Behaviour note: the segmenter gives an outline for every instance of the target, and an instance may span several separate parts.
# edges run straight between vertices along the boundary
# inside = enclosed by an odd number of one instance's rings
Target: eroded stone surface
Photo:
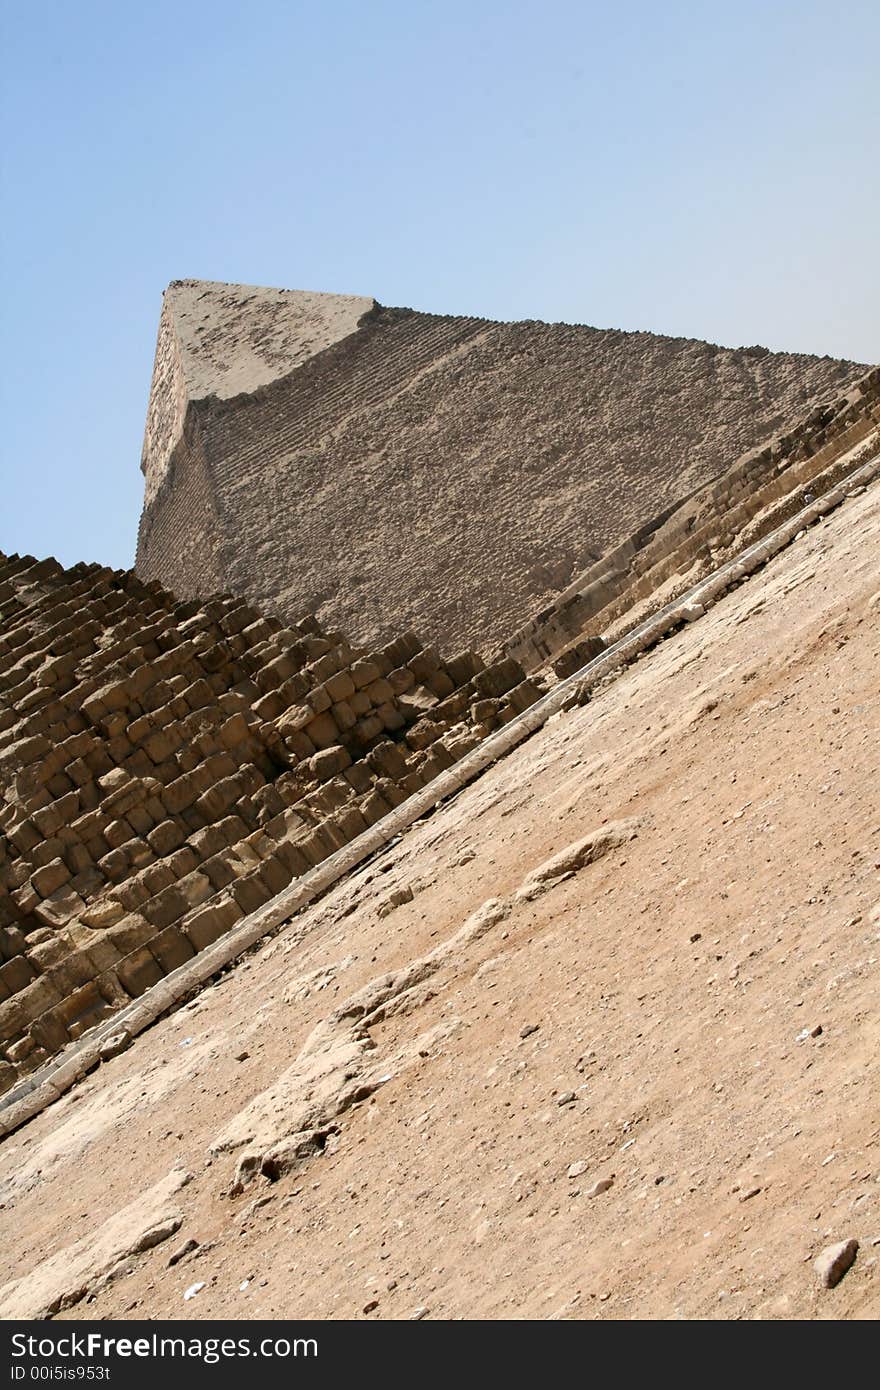
[[[539,697],[542,689],[509,659],[488,666],[472,651],[445,658],[410,633],[367,653],[308,618],[292,630],[227,596],[189,605],[127,572],[0,555],[0,1060],[0,1092],[13,1085],[132,997],[137,997],[388,813]]]
[[[507,323],[378,307],[359,318],[371,300],[182,281],[167,291],[147,427],[147,489],[136,568],[187,595],[228,588],[289,621],[311,611],[363,642],[382,643],[408,625],[445,644],[485,645],[504,640],[539,612],[599,557],[724,471],[742,451],[788,426],[859,378],[865,368],[827,358],[716,346],[690,340],[565,324]]]

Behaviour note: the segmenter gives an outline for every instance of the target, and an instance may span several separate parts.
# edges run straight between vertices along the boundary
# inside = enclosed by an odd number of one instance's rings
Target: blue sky
[[[0,549],[126,565],[132,562],[141,499],[140,448],[161,294],[169,279],[192,277],[373,295],[386,304],[497,317],[565,320],[877,361],[880,357],[880,82],[880,4],[875,0],[542,1],[383,0],[105,3],[100,0],[2,0],[2,473]]]

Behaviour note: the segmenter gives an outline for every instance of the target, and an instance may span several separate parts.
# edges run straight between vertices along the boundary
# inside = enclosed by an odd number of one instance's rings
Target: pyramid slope
[[[0,1146],[5,1233],[0,1250],[2,1316],[38,1316],[47,1302],[47,1275],[67,1271],[50,1296],[72,1295],[64,1318],[407,1319],[867,1319],[880,1313],[874,1235],[880,1069],[874,936],[880,927],[870,834],[876,823],[876,744],[868,729],[876,698],[878,498],[870,486],[701,617],[648,654],[584,707],[558,719],[292,921],[183,1008],[159,1018],[134,1044]],[[362,1072],[346,1088],[321,1152],[288,1144],[302,1165],[228,1195],[243,1150],[217,1152],[217,1138],[261,1098],[276,1098],[279,1129],[300,1116],[296,1064],[308,1047],[331,1044],[309,1076],[319,1106],[347,1073],[336,1040],[348,1026],[363,1028],[359,1065],[382,1082],[365,1094]],[[107,1230],[184,1163],[193,1176],[176,1198],[184,1225],[160,1245],[124,1259],[125,1278],[104,1278]],[[513,903],[525,877],[609,819],[644,818],[635,840]],[[820,1287],[810,1263],[830,1240],[860,1238],[857,1262],[833,1292]],[[485,933],[458,934],[489,897],[511,906]],[[141,1205],[135,1233],[156,1228],[155,1208]],[[169,1269],[171,1253],[191,1238],[203,1244]],[[72,1264],[87,1241],[91,1268]],[[370,1014],[378,981],[387,1002]],[[186,1304],[182,1291],[199,1281],[205,1286]],[[431,952],[443,967],[425,978]]]
[[[319,351],[320,336],[308,339],[316,351],[299,367],[280,373],[282,333],[254,369],[251,357],[259,306],[285,300],[282,293],[182,283],[168,293],[152,396],[146,494],[136,568],[187,595],[228,588],[289,622],[312,610],[366,644],[388,639],[403,624],[446,646],[467,645],[487,650],[544,610],[583,571],[650,521],[727,469],[740,454],[792,425],[864,375],[861,364],[755,348],[727,349],[692,340],[558,323],[509,323],[380,307],[356,319],[357,301],[314,295],[315,301],[347,306],[331,322],[359,327]],[[197,394],[222,384],[214,367],[229,386],[253,384],[227,399]],[[183,438],[180,409],[191,424]],[[270,368],[279,375],[257,386]]]

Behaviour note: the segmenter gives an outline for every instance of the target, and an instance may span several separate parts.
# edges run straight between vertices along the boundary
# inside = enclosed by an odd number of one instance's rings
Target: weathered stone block
[[[506,700],[512,710],[517,714],[521,713],[532,706],[543,695],[540,689],[532,680],[528,679],[521,682],[507,693]]]
[[[392,808],[389,802],[376,790],[372,790],[359,802],[359,809],[369,825],[373,825],[384,816],[390,813]]]
[[[320,781],[324,781],[338,774],[351,765],[351,756],[345,748],[337,744],[318,753],[309,760],[309,770]]]
[[[0,1005],[0,1042],[15,1037],[26,1029],[32,1021],[47,1010],[60,1002],[60,996],[46,977],[42,975]]]
[[[245,877],[239,879],[229,887],[229,892],[245,915],[255,911],[266,903],[273,895],[263,882],[259,870],[255,870]]]
[[[476,675],[473,682],[475,690],[484,697],[500,697],[524,680],[524,673],[519,663],[511,658],[505,658]]]
[[[314,717],[306,727],[305,732],[318,749],[326,749],[338,742],[340,731],[328,710]]]
[[[79,794],[76,790],[72,790],[51,803],[47,807],[33,812],[32,819],[42,835],[48,838],[56,833],[61,826],[70,824],[79,814],[80,799]]]
[[[185,837],[183,829],[174,819],[166,818],[156,825],[154,829],[148,832],[146,836],[147,842],[157,855],[164,856],[171,853],[183,843]]]
[[[241,780],[237,775],[224,778],[199,796],[195,804],[197,808],[205,817],[209,823],[220,819],[241,797],[243,789]]]
[[[48,865],[51,861],[57,858],[63,858],[65,847],[65,842],[61,840],[60,836],[56,836],[44,841],[34,849],[29,857],[31,862],[32,870]],[[22,880],[27,876],[22,875]]]
[[[355,806],[350,806],[335,812],[332,819],[345,843],[349,843],[368,828],[368,823],[362,812]]]
[[[31,878],[32,885],[41,898],[46,898],[69,880],[71,876],[68,867],[60,857],[52,860],[33,874]]]
[[[195,950],[189,938],[176,925],[165,929],[149,942],[149,949],[160,965],[164,973],[169,973],[193,957]]]
[[[225,887],[235,880],[236,876],[222,852],[204,861],[201,866],[201,870],[208,878],[215,891]]]
[[[302,851],[298,844],[291,841],[283,841],[278,845],[277,854],[280,860],[290,869],[292,876],[298,877],[307,872],[312,867],[312,863]]]
[[[105,935],[122,957],[127,955],[156,935],[156,927],[138,913],[130,913],[117,924],[107,930]]]
[[[265,860],[260,871],[261,880],[273,896],[283,891],[289,884],[293,875],[291,871],[280,856],[274,855]]]
[[[210,881],[205,874],[199,871],[194,871],[181,878],[177,886],[178,890],[186,901],[188,908],[199,906],[211,896],[213,891]]]
[[[336,703],[347,699],[354,694],[356,687],[355,681],[349,671],[342,670],[329,678],[325,683],[325,687],[332,703]]]
[[[478,674],[484,667],[484,663],[481,657],[474,651],[464,651],[445,661],[445,667],[456,688],[464,684]]]
[[[443,728],[429,719],[422,719],[411,727],[406,734],[406,742],[412,749],[419,751],[428,748],[439,738]]]
[[[182,741],[180,737],[174,736],[169,728],[162,730],[156,730],[148,735],[143,743],[143,748],[153,764],[159,765],[170,759],[180,746]]]
[[[125,819],[137,836],[143,838],[154,828],[156,821],[144,806],[134,806],[127,813]]]
[[[60,996],[64,998],[95,977],[96,972],[92,962],[84,950],[78,950],[70,953],[48,972],[48,978]]]
[[[125,847],[113,850],[99,859],[96,866],[111,882],[120,883],[127,876],[131,869],[132,862],[129,851]]]
[[[407,771],[407,763],[400,746],[388,740],[383,740],[372,749],[366,756],[365,760],[368,766],[381,776],[388,777],[394,780],[398,780],[405,776]]]
[[[227,932],[242,917],[242,911],[238,904],[230,899],[221,902],[210,904],[189,915],[182,924],[183,929],[196,951],[201,951]]]
[[[79,917],[86,906],[82,898],[69,883],[34,907],[34,915],[41,923],[54,928],[63,927],[74,918]]]
[[[0,966],[0,980],[8,995],[14,994],[23,989],[35,978],[35,972],[31,964],[24,955],[18,955]]]
[[[234,714],[221,725],[218,731],[218,736],[221,744],[224,748],[231,749],[236,747],[249,737],[250,732],[248,723],[243,714],[239,712]]]
[[[402,711],[396,703],[389,702],[380,706],[376,710],[376,715],[382,722],[384,729],[388,732],[396,732],[406,727],[407,721]]]
[[[67,1045],[71,1038],[63,1019],[59,1017],[56,1010],[49,1010],[32,1023],[30,1031],[36,1043],[43,1048],[50,1054],[54,1054]]]
[[[187,772],[166,785],[160,794],[163,804],[169,814],[173,816],[178,814],[194,803],[198,794],[204,788],[197,788],[192,773]]]
[[[10,960],[25,951],[26,941],[23,932],[16,926],[12,924],[0,927],[0,959]]]
[[[44,975],[74,949],[75,944],[71,930],[53,930],[43,928],[30,933],[28,940],[28,958],[38,974]],[[79,924],[75,924],[73,930],[83,930]]]
[[[125,953],[119,950],[116,946],[106,935],[98,936],[88,945],[83,948],[94,968],[93,972],[95,976],[102,975],[113,968]]]
[[[182,917],[190,906],[175,883],[164,889],[143,906],[143,915],[158,931],[172,925]]]
[[[119,848],[130,840],[136,837],[132,826],[123,818],[121,817],[110,822],[104,832],[104,837],[111,850]]]
[[[394,700],[395,692],[388,680],[381,678],[366,686],[365,691],[369,697],[372,705],[379,706]]]
[[[26,819],[9,828],[6,832],[7,837],[19,853],[26,854],[32,851],[40,842],[43,837],[31,820]]]
[[[390,672],[387,679],[395,695],[401,695],[411,689],[416,683],[416,679],[412,671],[408,667],[404,666],[395,669]]]
[[[408,660],[406,664],[414,676],[416,681],[422,683],[427,683],[432,674],[440,668],[440,658],[436,649],[432,646],[419,651]]]
[[[454,682],[444,670],[437,670],[425,678],[425,684],[432,693],[440,699],[444,699],[454,691],[455,687]]]
[[[60,1019],[65,1023],[72,1038],[77,1038],[104,1018],[111,1011],[108,1002],[100,992],[95,982],[90,982],[65,1000],[55,1012]]]
[[[332,715],[340,732],[344,733],[354,727],[358,718],[349,702],[344,700],[334,704],[331,708]]]
[[[163,977],[163,971],[153,955],[146,946],[141,946],[118,963],[116,967],[116,974],[126,991],[133,997],[138,997]]]
[[[374,714],[361,719],[352,731],[352,735],[360,747],[366,749],[379,737],[386,731],[383,721],[379,716]]]

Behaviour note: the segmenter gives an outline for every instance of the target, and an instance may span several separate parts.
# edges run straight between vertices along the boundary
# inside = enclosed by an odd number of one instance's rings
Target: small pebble
[[[609,1190],[613,1185],[614,1180],[613,1175],[611,1177],[600,1179],[590,1188],[584,1193],[587,1198],[593,1198]]]

